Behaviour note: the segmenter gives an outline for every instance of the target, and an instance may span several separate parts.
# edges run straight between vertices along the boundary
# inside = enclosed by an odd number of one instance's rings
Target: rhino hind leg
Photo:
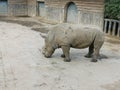
[[[63,54],[60,56],[63,58],[65,58],[65,55]]]
[[[89,47],[88,55],[87,53],[85,56],[87,58],[91,58],[93,54],[94,50],[94,47],[93,42]]]
[[[63,55],[62,55],[64,58],[65,63],[66,62],[70,62],[71,61],[69,51],[70,51],[70,47],[68,46],[62,46],[61,49],[62,47]]]
[[[99,53],[101,48],[103,44],[102,40],[101,42],[95,42],[94,45],[94,51],[93,56],[91,62],[97,62],[97,60],[100,55]]]
[[[97,62],[97,59],[99,55],[99,50],[101,49],[98,48],[96,49],[95,49],[92,60],[90,61],[93,62]]]

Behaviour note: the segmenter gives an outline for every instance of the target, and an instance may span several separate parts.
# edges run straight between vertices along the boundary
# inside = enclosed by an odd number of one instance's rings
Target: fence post
[[[110,19],[109,21],[109,25],[108,30],[108,34],[111,35],[111,29],[112,23]]]
[[[104,28],[104,32],[107,33],[107,20],[105,18],[105,22],[104,25],[105,23]]]
[[[118,28],[117,37],[120,37],[120,21],[118,24]]]
[[[115,36],[116,30],[116,23],[117,22],[113,21],[113,26],[112,31],[112,35]]]
[[[120,21],[118,20],[108,19],[104,19],[104,28],[103,32],[104,32],[108,34],[113,36],[120,37]]]

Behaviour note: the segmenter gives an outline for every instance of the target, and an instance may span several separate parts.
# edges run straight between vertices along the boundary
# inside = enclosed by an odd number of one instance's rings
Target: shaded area
[[[116,37],[108,35],[106,37],[106,41],[112,44],[120,44],[120,38],[118,37]]]
[[[31,29],[37,31],[44,33],[47,33],[48,31],[44,29],[41,28],[41,26],[49,25],[50,24],[48,21],[49,24],[42,22],[38,19],[34,18],[26,17],[0,17],[0,21],[11,23],[15,23],[25,26],[33,28]]]
[[[3,21],[7,22],[20,24],[24,26],[31,27],[35,25],[40,25],[41,26],[43,24],[39,23],[32,21],[27,21],[25,20],[29,18],[27,17],[21,17],[23,18],[15,17],[0,17],[0,21]],[[24,18],[24,22],[23,20]],[[22,19],[22,20],[21,21],[21,19]]]

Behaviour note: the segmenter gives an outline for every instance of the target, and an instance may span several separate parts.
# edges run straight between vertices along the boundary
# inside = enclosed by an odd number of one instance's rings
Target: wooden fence
[[[111,19],[105,19],[104,22],[104,30],[103,30],[106,34],[118,37],[120,37],[120,21]]]

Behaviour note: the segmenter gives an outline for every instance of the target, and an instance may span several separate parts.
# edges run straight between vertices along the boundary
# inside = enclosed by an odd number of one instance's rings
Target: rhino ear
[[[40,36],[43,38],[47,38],[47,34],[40,33]]]

